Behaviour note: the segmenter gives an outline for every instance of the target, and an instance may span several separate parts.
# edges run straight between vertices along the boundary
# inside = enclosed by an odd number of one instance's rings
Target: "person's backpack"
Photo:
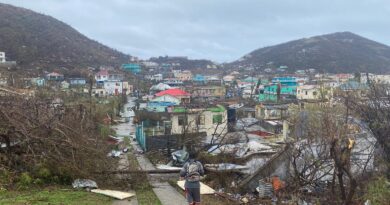
[[[194,161],[190,162],[189,161],[187,168],[187,174],[186,179],[191,182],[195,182],[200,180],[200,178],[199,167],[198,162]]]

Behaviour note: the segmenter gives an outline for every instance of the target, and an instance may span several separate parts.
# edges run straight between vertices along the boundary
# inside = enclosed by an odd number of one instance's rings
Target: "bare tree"
[[[17,172],[24,171],[33,171],[38,166],[43,166],[49,169],[54,173],[58,174],[65,173],[72,177],[85,176],[89,175],[97,170],[104,169],[111,166],[109,161],[105,159],[108,148],[103,137],[96,138],[95,136],[99,135],[97,122],[91,118],[87,108],[83,105],[78,105],[66,106],[59,100],[45,100],[33,98],[29,99],[22,97],[12,97],[10,98],[2,97],[0,105],[0,144],[2,145],[0,149],[0,164],[4,169],[13,170]]]
[[[358,139],[358,135],[352,132],[351,128],[354,123],[349,111],[348,106],[340,105],[336,107],[319,107],[318,109],[302,111],[294,121],[295,127],[293,134],[295,137],[295,145],[292,154],[292,163],[295,185],[299,187],[310,186],[316,185],[321,182],[331,181],[331,190],[336,193],[334,186],[338,185],[339,189],[338,193],[343,204],[352,204],[358,184],[358,179],[362,172],[358,173],[355,168],[356,164],[353,155],[358,155],[361,150],[355,149],[355,143]],[[359,160],[358,164],[365,166],[371,158],[370,157]],[[367,170],[363,168],[363,173]]]
[[[388,179],[390,179],[390,112],[390,86],[387,84],[380,84],[375,82],[371,82],[368,78],[369,85],[367,95],[365,98],[361,98],[355,97],[349,101],[348,105],[352,112],[356,114],[366,122],[369,128],[372,132],[377,141],[378,145],[381,150],[381,154],[377,155],[383,160],[379,165],[383,167],[382,172],[386,174]]]

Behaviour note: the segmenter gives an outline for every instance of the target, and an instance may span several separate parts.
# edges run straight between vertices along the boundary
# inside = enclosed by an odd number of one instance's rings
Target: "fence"
[[[139,145],[145,152],[148,151],[164,149],[179,149],[185,144],[197,146],[196,145],[202,142],[201,138],[205,137],[207,135],[205,132],[195,133],[178,134],[172,135],[171,134],[153,135],[154,132],[147,132],[142,124],[136,126],[136,139]]]
[[[143,123],[140,125],[136,125],[136,139],[139,145],[143,150],[143,151],[147,151],[146,142],[146,136],[144,130]]]

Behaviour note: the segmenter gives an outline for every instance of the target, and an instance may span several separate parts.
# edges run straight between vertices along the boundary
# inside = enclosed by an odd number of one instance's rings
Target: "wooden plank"
[[[200,183],[200,193],[201,195],[214,194],[215,192],[215,190],[205,184],[201,182]],[[185,190],[184,183],[185,185],[185,180],[180,180],[182,181],[178,181],[177,184],[182,190]]]
[[[135,194],[133,193],[119,191],[111,190],[94,189],[92,189],[91,192],[104,195],[107,196],[121,200],[135,196]]]

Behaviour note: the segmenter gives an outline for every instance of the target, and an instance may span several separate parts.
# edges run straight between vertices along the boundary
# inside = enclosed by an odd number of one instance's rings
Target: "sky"
[[[192,59],[209,59],[219,63],[233,61],[256,49],[306,37],[344,31],[349,31],[385,44],[390,45],[390,0],[384,0],[0,0],[0,2],[31,9],[37,12],[49,15],[62,21],[73,27],[86,36],[125,53],[145,59],[160,56],[187,56]]]

